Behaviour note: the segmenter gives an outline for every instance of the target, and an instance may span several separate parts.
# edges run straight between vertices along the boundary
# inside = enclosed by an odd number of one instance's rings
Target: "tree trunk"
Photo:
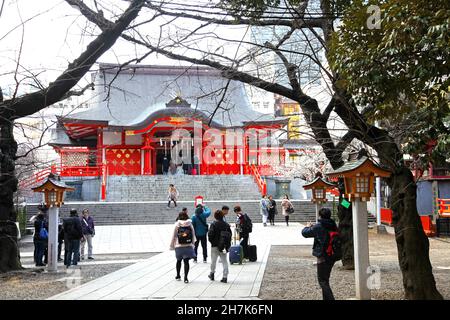
[[[339,222],[338,226],[342,244],[342,260],[343,268],[347,270],[354,270],[354,256],[353,235],[352,214],[352,210],[351,206],[348,208],[342,207],[341,203],[344,198],[343,194],[345,190],[344,185],[343,179],[339,179],[338,187],[340,192],[339,196],[338,213]]]
[[[398,167],[389,180],[389,185],[392,190],[391,194],[391,206],[393,213],[393,220],[395,231],[398,253],[399,264],[403,275],[403,282],[405,293],[405,298],[411,300],[418,300],[443,299],[442,295],[438,292],[432,271],[432,267],[429,257],[429,241],[423,230],[416,206],[416,186],[411,171],[405,167]]]
[[[15,175],[15,167],[14,160],[17,150],[17,144],[14,139],[13,134],[13,123],[7,120],[0,121],[0,272],[4,272],[22,269],[20,262],[19,252],[17,238],[18,234],[15,222],[17,214],[14,209],[13,200],[14,193],[17,189],[17,179]]]

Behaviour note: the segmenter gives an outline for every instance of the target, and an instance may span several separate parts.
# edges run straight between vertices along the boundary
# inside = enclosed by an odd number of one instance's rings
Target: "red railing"
[[[102,166],[91,167],[87,166],[81,167],[83,166],[64,167],[62,168],[53,164],[51,167],[42,170],[24,179],[19,182],[19,188],[23,190],[27,189],[36,184],[44,180],[50,173],[54,173],[63,176],[76,176],[74,177],[83,176],[100,176],[102,173]]]
[[[424,231],[426,235],[430,237],[435,235],[435,226],[433,225],[431,216],[420,216],[421,223]],[[392,210],[388,208],[381,208],[381,223],[386,224],[390,226],[392,226],[393,223],[392,218]]]
[[[439,199],[438,197],[437,201],[438,205],[438,211],[440,216],[443,217],[450,217],[450,199]]]
[[[267,185],[265,181],[262,178],[255,164],[250,166],[250,171],[254,178],[259,188],[260,191],[264,196],[267,192]]]
[[[74,166],[70,167],[64,167],[61,171],[61,176],[100,176],[102,172],[101,168],[103,167],[99,166],[87,166],[89,167],[83,166]]]

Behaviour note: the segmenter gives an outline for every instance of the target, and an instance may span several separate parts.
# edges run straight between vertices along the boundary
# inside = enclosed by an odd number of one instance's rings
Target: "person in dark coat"
[[[303,237],[307,238],[314,237],[313,251],[312,252],[313,256],[317,257],[317,268],[318,282],[322,289],[323,300],[334,300],[334,296],[330,287],[329,282],[330,275],[335,262],[335,261],[329,258],[325,251],[327,247],[329,237],[328,233],[331,231],[337,231],[337,227],[335,221],[331,219],[331,211],[327,208],[323,208],[319,210],[319,216],[320,218],[316,224],[312,225],[309,222],[302,232]]]
[[[240,245],[242,246],[243,250],[244,259],[248,259],[249,255],[248,252],[248,248],[249,232],[246,227],[249,218],[247,214],[243,213],[241,207],[239,206],[235,206],[234,208],[234,212],[235,212],[237,216],[236,223],[236,228],[237,232],[239,232]]]
[[[268,197],[269,203],[268,209],[269,213],[268,219],[270,224],[271,225],[275,225],[274,221],[275,217],[276,213],[277,215],[277,210],[276,203],[272,196],[271,195]]]
[[[169,170],[169,164],[170,164],[168,159],[165,155],[162,162],[163,175],[167,175]]]
[[[48,229],[48,223],[45,218],[44,212],[42,210],[36,217],[34,221],[34,227],[35,231],[34,233],[33,240],[35,248],[34,253],[34,261],[36,266],[45,266],[43,260],[46,248],[48,244],[48,238],[41,238],[41,232],[42,228]]]
[[[63,224],[60,222],[58,225],[58,262],[60,262],[64,260],[61,258],[62,246],[62,245],[64,241],[64,233]]]
[[[63,220],[63,226],[65,238],[64,237],[65,247],[65,256],[64,263],[66,267],[70,267],[70,265],[77,265],[79,258],[80,245],[80,241],[83,236],[81,222],[76,209],[70,209],[70,217]]]
[[[222,263],[223,269],[223,276],[221,282],[227,283],[228,270],[227,253],[231,244],[231,237],[232,235],[230,225],[223,220],[224,215],[221,210],[216,210],[214,214],[215,221],[212,223],[210,228],[208,232],[208,238],[211,244],[211,271],[208,276],[210,280],[214,281],[214,277],[216,266],[217,259],[219,256]],[[227,232],[229,237],[229,243],[221,243],[222,232]],[[218,247],[223,245],[223,248]]]

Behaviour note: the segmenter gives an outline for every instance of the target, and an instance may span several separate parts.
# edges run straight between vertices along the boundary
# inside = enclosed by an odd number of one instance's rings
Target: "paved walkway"
[[[260,224],[254,223],[254,229],[249,242],[257,245],[258,261],[245,263],[241,265],[231,265],[229,270],[228,283],[224,284],[219,281],[210,281],[207,277],[210,270],[210,260],[205,264],[201,262],[197,264],[192,263],[189,275],[190,284],[186,284],[181,281],[175,281],[175,261],[174,252],[168,250],[169,241],[173,226],[169,225],[134,226],[121,226],[99,227],[95,239],[100,242],[94,244],[96,254],[107,251],[111,253],[126,252],[156,252],[154,251],[143,251],[149,249],[163,252],[150,258],[127,267],[50,298],[51,299],[86,299],[90,300],[115,299],[257,299],[265,270],[271,245],[312,245],[312,239],[304,239],[300,233],[303,226],[297,223],[293,223],[288,227],[281,225],[269,227],[264,227]],[[222,265],[217,262],[216,278],[221,279]]]

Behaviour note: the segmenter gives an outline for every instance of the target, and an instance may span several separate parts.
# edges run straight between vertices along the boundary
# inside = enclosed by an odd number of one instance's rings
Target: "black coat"
[[[231,230],[230,225],[222,220],[215,220],[210,226],[208,233],[208,238],[211,243],[212,248],[213,247],[217,247],[219,245],[220,239],[220,235],[221,231],[228,231],[231,235]]]
[[[70,240],[80,240],[83,236],[81,222],[78,216],[73,216],[63,220],[63,227],[64,231],[65,239]]]
[[[35,234],[34,232],[34,239],[40,240],[44,240],[46,241],[48,239],[40,239],[40,232],[42,227],[46,228],[48,232],[48,222],[44,219],[39,219],[39,218],[34,221]]]
[[[270,200],[269,214],[274,215],[278,214],[277,213],[276,201],[272,199],[273,200]]]
[[[335,222],[331,219],[319,219],[317,224],[310,227],[305,227],[302,231],[302,235],[306,238],[314,237],[313,251],[312,252],[313,256],[320,258],[320,257],[324,257],[328,239],[328,231],[337,231],[337,227]]]

